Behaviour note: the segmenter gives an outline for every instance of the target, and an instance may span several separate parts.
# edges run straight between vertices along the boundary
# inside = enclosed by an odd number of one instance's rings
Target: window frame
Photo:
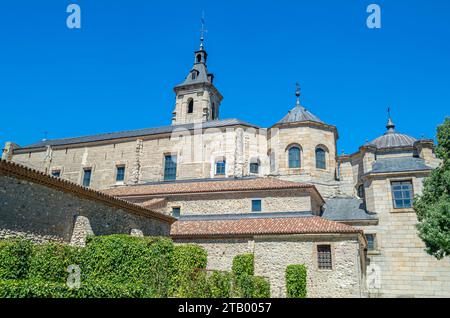
[[[405,179],[407,180],[392,180],[390,181],[391,193],[393,209],[396,210],[409,210],[413,208],[414,191],[414,187],[413,180],[409,179]],[[408,189],[403,189],[403,185],[407,184],[411,187]],[[403,195],[407,192],[405,191],[409,191],[409,198]],[[399,193],[401,194],[401,198],[397,198],[395,193]],[[402,205],[401,206],[397,205],[398,201],[402,201]],[[395,186],[400,186],[400,187],[399,191],[394,188]],[[407,206],[405,205],[405,201],[409,201],[409,205]]]
[[[331,244],[323,243],[319,244],[317,244],[315,248],[316,252],[316,258],[317,266],[318,270],[323,271],[332,271],[334,268],[333,260],[334,258],[333,253],[333,249]],[[330,249],[327,251],[322,251],[319,249],[324,248]],[[326,260],[327,264],[325,266],[324,263]],[[325,252],[328,255],[324,255]]]
[[[116,165],[116,177],[115,179],[116,183],[120,183],[125,181],[126,167],[125,165]],[[119,173],[119,169],[123,169],[123,173],[122,178],[120,181],[118,178],[120,174]]]
[[[262,199],[258,198],[253,198],[251,201],[251,212],[262,212],[263,208],[262,205]],[[255,202],[259,202],[259,209],[255,209],[254,203],[257,203]]]
[[[177,155],[171,154],[165,154],[164,157],[163,176],[163,180],[166,181],[175,181],[177,176]],[[169,162],[170,162],[174,165],[173,166],[169,166]]]
[[[288,150],[288,168],[291,169],[300,169],[301,167],[301,156],[302,150],[300,146],[298,145],[291,145],[293,146],[289,146],[287,152]],[[298,159],[295,158],[291,159],[291,152],[294,150],[298,150]],[[291,163],[297,162],[298,160],[298,165],[295,165]]]
[[[194,101],[191,97],[189,100],[188,98],[187,105],[187,114],[193,114],[194,112]]]
[[[56,178],[60,178],[61,176],[61,171],[62,173],[61,169],[54,169],[52,170],[51,171],[51,175]],[[57,175],[54,174],[58,173],[57,174]]]
[[[181,207],[179,206],[175,206],[177,207],[172,207],[172,217],[179,218],[181,214]],[[175,210],[177,210],[178,215],[176,215]]]
[[[92,180],[93,169],[90,167],[85,167],[87,168],[83,168],[82,183],[83,186],[86,187],[90,187]],[[89,172],[89,175],[88,182],[86,182],[86,173]]]
[[[368,253],[375,252],[378,250],[377,241],[377,237],[376,233],[365,233],[364,235],[367,241],[367,251]],[[372,248],[369,248],[369,241],[368,236],[372,236],[373,237],[372,242]]]
[[[221,159],[215,162],[215,175],[217,175],[224,176],[226,173],[226,161],[225,159]],[[220,170],[219,168],[220,166]]]
[[[315,150],[315,161],[316,169],[325,170],[327,170],[327,150],[320,146],[317,146]],[[318,155],[319,151],[322,155],[323,153],[323,160],[320,160],[319,162],[319,157]],[[323,164],[323,166],[318,165],[320,164]]]
[[[251,162],[249,166],[249,172],[252,174],[259,174],[260,170],[260,166],[259,162]],[[256,172],[252,170],[252,166],[254,168],[256,165]]]

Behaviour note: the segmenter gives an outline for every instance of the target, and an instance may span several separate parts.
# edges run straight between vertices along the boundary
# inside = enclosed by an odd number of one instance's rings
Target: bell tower
[[[219,119],[220,104],[223,98],[213,83],[214,75],[208,72],[207,67],[207,61],[208,55],[204,47],[204,34],[206,31],[204,28],[204,20],[202,17],[202,24],[200,42],[200,48],[194,54],[194,64],[188,75],[182,83],[174,87],[176,95],[176,103],[172,118],[172,125],[186,124],[191,123],[205,122]]]

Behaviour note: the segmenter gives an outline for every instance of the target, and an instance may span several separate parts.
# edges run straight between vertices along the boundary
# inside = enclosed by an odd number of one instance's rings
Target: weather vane
[[[202,11],[201,24],[201,28],[200,32],[201,32],[200,42],[201,40],[200,49],[203,49],[204,45],[203,44],[205,36],[205,33],[207,33],[207,31],[205,27],[205,16],[204,11]]]

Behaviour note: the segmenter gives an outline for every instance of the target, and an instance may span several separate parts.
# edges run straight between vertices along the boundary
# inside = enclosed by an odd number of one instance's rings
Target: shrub
[[[167,297],[170,284],[170,275],[172,271],[172,260],[173,244],[171,240],[166,238],[146,238],[134,237],[126,235],[113,235],[107,236],[90,237],[87,241],[87,245],[81,252],[80,262],[81,274],[81,282],[102,281],[107,281],[114,285],[121,285],[134,284],[153,291],[156,297]]]
[[[254,276],[253,277],[253,289],[252,298],[270,298],[270,286],[269,282],[262,277]]]
[[[227,298],[231,297],[231,288],[232,278],[230,272],[213,271],[209,278],[210,294],[210,298]]]
[[[30,260],[32,252],[32,243],[28,241],[21,239],[14,240],[8,240],[0,242],[0,279],[22,279],[26,278],[30,264]]]
[[[234,257],[232,265],[232,271],[235,278],[239,280],[242,277],[247,275],[252,276],[254,273],[254,258],[253,254],[242,254]]]
[[[26,280],[0,280],[0,298],[107,298],[122,298],[151,297],[152,293],[144,286],[133,284],[114,284],[104,281],[94,281],[82,284],[79,289],[69,289],[66,284],[57,282],[50,282],[39,280],[28,279]]]
[[[307,270],[305,265],[289,265],[286,269],[286,280],[287,298],[307,298],[307,290],[306,286],[307,284],[306,280],[307,276]]]
[[[71,246],[53,243],[46,243],[48,244],[36,245],[33,246],[33,252],[30,261],[28,276],[29,279],[33,279],[63,283],[66,282],[68,274],[67,269],[69,265],[78,263],[79,249]]]
[[[170,295],[174,297],[193,297],[193,282],[197,282],[204,279],[203,274],[198,274],[196,270],[199,269],[205,269],[207,262],[207,252],[202,247],[191,244],[186,244],[184,245],[178,245],[174,247],[173,256],[173,268],[170,291]]]

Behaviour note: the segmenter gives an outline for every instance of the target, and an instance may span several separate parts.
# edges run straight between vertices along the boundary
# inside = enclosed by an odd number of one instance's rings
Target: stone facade
[[[271,297],[286,297],[285,271],[288,265],[295,264],[305,264],[307,268],[307,285],[308,297],[314,298],[321,297],[361,297],[365,286],[361,265],[359,242],[357,236],[326,236],[292,235],[288,236],[259,236],[237,239],[208,239],[176,240],[177,243],[195,242],[205,248],[208,253],[207,269],[230,271],[233,259],[236,255],[248,253],[254,254],[255,275],[266,278],[271,283]],[[333,269],[329,270],[318,269],[317,258],[317,244],[331,244]]]
[[[264,191],[240,193],[220,193],[162,196],[166,199],[164,207],[156,208],[157,211],[170,215],[173,208],[180,208],[182,215],[200,215],[223,214],[235,214],[248,213],[252,212],[252,200],[257,199],[261,200],[261,212],[311,212],[317,215],[320,215],[320,209],[323,200],[305,191],[300,191],[285,190],[281,191]],[[139,203],[145,202],[144,199],[137,200],[127,199]]]
[[[93,199],[90,190],[79,189],[79,192],[67,190],[68,184],[14,165],[13,169],[21,169],[16,177],[9,170],[6,174],[3,169],[5,165],[3,161],[0,171],[0,238],[10,238],[16,236],[22,236],[37,242],[50,241],[66,242],[76,245],[83,245],[88,234],[98,235],[119,234],[130,234],[133,229],[140,229],[145,235],[156,236],[168,236],[170,231],[171,218],[162,215],[159,219],[151,216],[152,212],[148,211],[150,215],[146,216],[143,208],[124,207],[129,204],[115,204],[114,200],[108,201],[104,196],[99,194],[99,199]],[[88,192],[83,198],[82,192]],[[54,184],[61,183],[61,188]]]

